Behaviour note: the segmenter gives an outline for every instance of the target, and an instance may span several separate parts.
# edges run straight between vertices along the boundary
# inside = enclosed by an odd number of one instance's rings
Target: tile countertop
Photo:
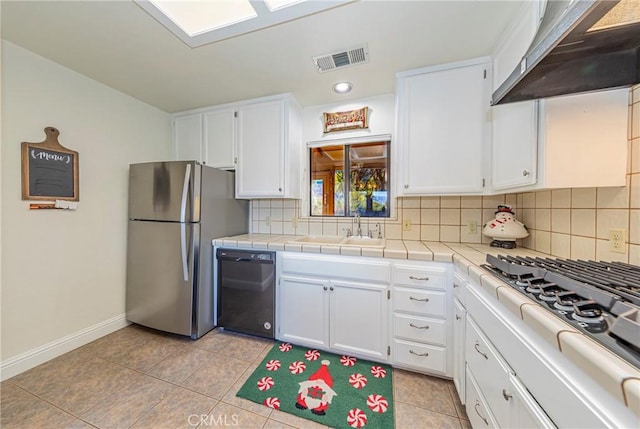
[[[272,250],[346,255],[443,262],[453,262],[457,270],[468,274],[471,279],[499,301],[511,312],[520,318],[546,341],[565,355],[640,417],[640,371],[563,321],[546,312],[538,303],[519,293],[483,269],[478,266],[484,264],[487,254],[504,255],[550,257],[550,255],[523,248],[509,249],[493,248],[486,244],[455,243],[397,240],[387,239],[385,248],[288,243],[299,236],[286,235],[247,234],[213,239],[213,245],[222,246]]]

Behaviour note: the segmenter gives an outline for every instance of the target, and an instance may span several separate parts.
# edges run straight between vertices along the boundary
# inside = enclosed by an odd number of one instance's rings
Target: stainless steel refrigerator
[[[224,236],[246,233],[248,229],[248,202],[234,199],[234,173],[201,165],[194,161],[173,161],[136,164],[130,165],[129,178],[126,301],[126,316],[129,321],[158,330],[199,338],[214,327],[216,302],[214,293],[212,239]]]

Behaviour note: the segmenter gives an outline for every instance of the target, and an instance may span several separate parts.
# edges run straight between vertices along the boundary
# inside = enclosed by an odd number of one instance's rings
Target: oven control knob
[[[265,322],[264,325],[263,325],[266,330],[270,330],[272,325],[271,324],[270,322]]]

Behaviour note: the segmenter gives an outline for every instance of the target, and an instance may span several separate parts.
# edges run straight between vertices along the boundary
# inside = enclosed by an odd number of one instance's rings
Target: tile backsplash
[[[477,243],[489,243],[491,239],[481,234],[482,226],[493,217],[498,204],[512,205],[518,219],[526,225],[530,233],[529,237],[519,240],[519,245],[558,257],[628,262],[640,266],[640,85],[632,93],[630,107],[627,183],[626,187],[580,188],[547,190],[487,196],[451,196],[405,197],[396,199],[396,218],[362,218],[362,234],[379,223],[384,237],[391,239]],[[345,228],[353,228],[352,218],[311,218],[301,215],[302,205],[300,200],[252,200],[252,233],[304,235],[345,235]],[[613,228],[625,230],[624,253],[614,253],[609,250],[609,231]]]

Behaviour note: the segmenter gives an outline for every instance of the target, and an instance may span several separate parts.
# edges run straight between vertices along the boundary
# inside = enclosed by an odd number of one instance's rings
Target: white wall
[[[395,94],[385,94],[379,96],[353,100],[343,103],[339,103],[305,107],[303,110],[303,120],[302,139],[304,146],[307,142],[371,136],[385,134],[393,134],[395,125]],[[369,128],[364,130],[352,130],[323,134],[323,113],[328,112],[338,112],[359,109],[366,106],[369,106]]]
[[[1,321],[3,378],[6,378],[7,362],[41,349],[78,333],[118,317],[124,323],[128,164],[136,162],[171,159],[172,151],[170,115],[3,40],[2,51],[2,194],[2,282]],[[29,210],[29,202],[21,200],[21,141],[40,142],[45,138],[43,128],[53,126],[60,130],[59,142],[64,146],[79,152],[79,210]]]

